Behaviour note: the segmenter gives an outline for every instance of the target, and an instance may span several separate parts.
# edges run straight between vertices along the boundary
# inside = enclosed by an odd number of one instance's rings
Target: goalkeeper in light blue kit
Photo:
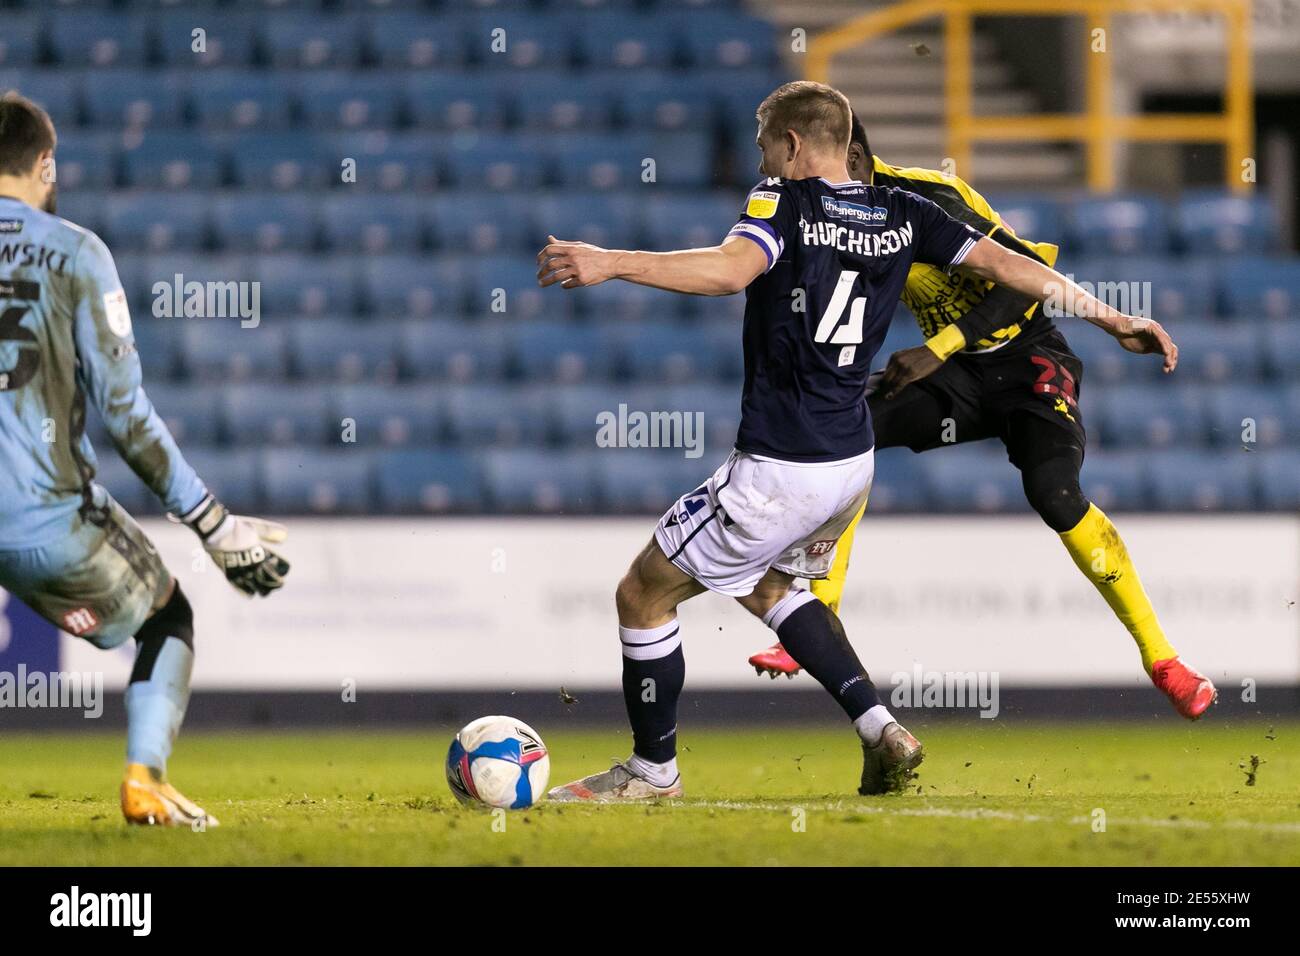
[[[290,565],[264,546],[285,539],[282,525],[228,514],[190,467],[144,392],[124,291],[107,247],[96,235],[55,216],[54,126],[43,110],[13,92],[0,97],[0,457],[0,585],[55,625],[105,650],[134,637],[138,649],[125,700],[128,718],[127,765],[121,789],[122,811],[130,824],[212,826],[217,821],[166,782],[166,762],[187,706],[194,651],[191,606],[139,526],[94,480],[95,454],[83,431],[87,400],[99,410],[119,453],[173,515],[192,528],[232,584],[248,595],[265,595],[281,587]]]

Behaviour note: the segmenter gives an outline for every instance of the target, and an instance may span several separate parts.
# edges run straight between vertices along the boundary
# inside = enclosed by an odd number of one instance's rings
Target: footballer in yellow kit
[[[1212,682],[1180,659],[1166,637],[1116,527],[1082,492],[1079,481],[1086,436],[1077,402],[1083,367],[1051,320],[1030,299],[969,274],[913,263],[902,297],[926,337],[926,344],[897,352],[869,384],[868,400],[878,449],[905,446],[918,453],[952,444],[995,438],[1002,440],[1012,464],[1020,470],[1028,503],[1057,534],[1082,574],[1094,585],[1136,642],[1145,671],[1183,717],[1197,719],[1214,703],[1217,693]],[[1020,253],[1055,265],[1057,246],[1020,239],[980,194],[959,178],[930,169],[893,167],[872,155],[862,124],[855,115],[848,159],[849,175],[863,182],[909,190],[935,202],[950,215]],[[810,583],[814,593],[837,613],[845,582],[855,530],[865,511],[865,504],[838,542],[830,576]],[[749,658],[758,673],[795,675],[800,665],[778,644]],[[1147,344],[1133,336],[1118,340],[1128,351],[1147,352]]]

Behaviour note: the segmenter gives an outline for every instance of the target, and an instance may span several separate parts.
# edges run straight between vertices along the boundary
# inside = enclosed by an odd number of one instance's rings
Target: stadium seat
[[[669,17],[642,15],[629,15],[620,11],[594,11],[583,16],[580,23],[579,45],[582,59],[589,67],[637,70],[656,68],[662,69],[671,66],[677,55],[678,24]]]
[[[249,189],[273,189],[279,191],[309,188],[321,188],[340,181],[340,166],[322,136],[299,132],[289,137],[280,133],[255,131],[231,134],[224,144],[231,161],[234,178],[241,187]]]
[[[716,468],[735,445],[740,421],[740,397],[735,384],[719,385],[708,383],[693,383],[673,386],[668,389],[659,408],[668,411],[679,411],[686,414],[700,413],[703,417],[704,439],[702,459],[708,467]]]
[[[701,348],[695,329],[674,323],[646,321],[616,327],[610,332],[623,358],[623,365],[633,378],[646,382],[673,384],[707,379],[715,374],[714,357],[707,348]]]
[[[468,53],[478,65],[489,70],[514,71],[540,69],[559,69],[569,66],[573,53],[573,38],[578,20],[563,11],[532,12],[507,10],[483,13],[470,17],[466,36]]]
[[[569,384],[608,378],[615,369],[615,353],[611,346],[611,333],[607,330],[554,321],[536,321],[521,324],[511,337],[515,364],[526,379]]]
[[[680,14],[680,34],[683,39],[686,55],[692,64],[700,68],[724,67],[733,69],[774,66],[777,58],[776,34],[770,21],[729,11],[692,11],[688,14]]]
[[[462,452],[446,450],[403,450],[383,453],[376,459],[375,474],[380,507],[386,512],[399,514],[480,512],[485,504],[483,476],[475,457]]]
[[[12,53],[24,40],[7,31],[0,40],[0,90],[16,89],[47,111],[58,130],[63,130],[80,122],[82,92],[84,77],[80,71],[69,71],[8,68],[3,51],[7,43]],[[22,20],[20,16],[17,31],[22,32]]]
[[[743,198],[728,192],[677,196],[673,195],[656,197],[647,202],[644,210],[646,239],[651,249],[666,250],[712,246],[721,242],[742,212]]]
[[[319,158],[334,183],[340,180],[344,163],[352,167],[355,177],[347,182],[348,188],[363,191],[380,190],[405,194],[430,190],[441,183],[445,165],[440,138],[423,133],[399,133],[372,131],[338,133],[326,138],[319,148]]]
[[[527,85],[527,94],[518,97],[514,110],[523,126],[536,130],[598,130],[612,125],[613,105],[609,91],[596,83],[577,83],[572,73],[546,73],[530,76]]]
[[[1195,447],[1204,444],[1206,439],[1206,421],[1205,400],[1201,389],[1188,386],[1180,387],[1168,381],[1133,385],[1118,384],[1094,391],[1086,401],[1084,421],[1090,435],[1099,439],[1104,446],[1111,448],[1144,448]],[[1091,418],[1094,407],[1098,415]]]
[[[680,75],[652,73],[644,77],[635,74],[632,80],[613,78],[592,78],[604,88],[621,88],[620,109],[624,122],[632,129],[691,130],[712,131],[717,117],[717,87],[704,84],[693,74]]]
[[[383,67],[424,70],[455,68],[464,61],[467,42],[464,22],[452,16],[441,16],[435,19],[419,13],[398,10],[385,12],[383,16],[369,18],[367,38],[371,49]]]
[[[344,429],[351,427],[350,437],[343,439],[368,447],[430,447],[440,443],[444,435],[443,391],[438,385],[353,385],[332,391],[333,419]]]
[[[180,341],[181,363],[187,374],[202,383],[227,385],[252,380],[282,380],[287,372],[285,337],[284,330],[266,322],[252,329],[241,327],[240,320],[234,318],[170,319],[181,326]]]
[[[263,452],[262,459],[266,505],[274,513],[365,514],[374,509],[372,454],[357,448],[343,448],[329,451],[291,450],[275,450]]]
[[[44,22],[45,34],[55,61],[63,67],[85,67],[142,66],[145,62],[148,30],[146,17],[138,14],[92,10],[82,10],[73,15],[55,16]]]
[[[371,195],[353,193],[344,195],[333,194],[316,203],[320,208],[320,219],[326,246],[338,252],[362,252],[370,254],[419,252],[426,244],[426,217],[427,203],[396,195]]]
[[[1179,450],[1168,451],[1149,456],[1147,462],[1153,493],[1152,503],[1158,508],[1169,511],[1240,511],[1253,509],[1257,503],[1254,456],[1238,446],[1209,454]]]
[[[506,103],[512,98],[501,81],[493,77],[477,78],[471,84],[465,81],[463,74],[441,73],[419,73],[403,79],[411,120],[418,127],[441,130],[495,130],[504,126],[507,115]]]
[[[199,22],[194,11],[167,10],[149,14],[155,26],[156,48],[164,64],[177,69],[219,69],[245,66],[253,62],[260,19],[259,15],[250,11],[230,11],[219,9],[206,9]]]
[[[594,511],[597,505],[594,461],[589,460],[603,452],[590,452],[586,455],[529,449],[488,451],[483,457],[485,480],[492,507],[497,512],[578,513]]]
[[[353,259],[349,257],[336,257],[282,255],[261,257],[256,263],[256,277],[260,285],[261,307],[266,317],[281,318],[297,314],[313,316],[350,315],[355,312],[358,299],[358,285]]]
[[[926,490],[930,510],[953,512],[991,513],[1028,511],[1020,474],[1008,461],[1004,450],[999,443],[985,442],[974,445],[961,445],[932,451],[920,459],[921,476]]]
[[[1055,200],[1032,195],[986,195],[987,202],[1000,214],[1003,221],[1013,229],[1021,238],[1037,242],[1049,242],[1064,246],[1066,242],[1065,218],[1060,204]]]
[[[137,306],[133,308],[132,330],[137,353],[141,361],[145,383],[166,382],[175,376],[180,363],[181,347],[181,331],[186,322],[169,318],[159,319],[151,317],[148,309]]]
[[[0,36],[0,68],[6,69],[18,67],[25,68],[33,66],[38,59],[39,51],[40,22],[35,15],[28,13],[17,13],[11,10],[5,10],[6,28],[4,34]],[[38,101],[48,109],[47,101]],[[5,88],[13,88],[7,83]]]
[[[246,447],[317,446],[340,443],[344,426],[332,416],[326,388],[302,384],[249,384],[223,391],[220,401],[227,436],[233,444]]]
[[[1291,318],[1268,322],[1263,330],[1265,356],[1267,365],[1272,375],[1284,380],[1293,382],[1300,381],[1300,326],[1297,322],[1298,316],[1293,313]]]
[[[535,226],[527,236],[540,246],[549,233],[561,239],[585,241],[608,248],[636,247],[640,240],[640,215],[643,203],[632,193],[611,192],[601,193],[563,191],[543,193],[531,202]],[[520,225],[524,224],[521,216],[516,222]]]
[[[680,449],[636,449],[614,448],[590,456],[595,470],[596,491],[602,508],[618,514],[640,514],[658,517],[678,498],[703,484],[720,462],[699,458],[686,458]]]
[[[467,447],[531,445],[544,445],[552,436],[552,418],[546,402],[547,390],[539,386],[505,387],[475,384],[450,388],[445,395],[448,433],[453,443]]]
[[[550,418],[552,433],[560,444],[577,448],[591,448],[598,430],[598,416],[608,412],[617,415],[620,402],[632,409],[650,410],[666,408],[663,401],[665,390],[661,388],[627,387],[621,383],[614,385],[607,383],[592,384],[588,383],[550,390],[544,393],[547,414]]]
[[[922,460],[908,449],[882,449],[876,453],[876,468],[867,508],[871,514],[920,513],[929,510],[929,502],[923,477]]]
[[[1300,451],[1289,449],[1264,451],[1259,454],[1257,463],[1263,507],[1269,510],[1294,513],[1300,510]]]
[[[1139,511],[1149,507],[1145,466],[1146,456],[1141,452],[1111,452],[1090,449],[1085,456],[1081,477],[1082,492],[1100,508],[1106,511]]]
[[[84,101],[87,120],[92,125],[129,128],[178,126],[185,120],[185,105],[188,97],[187,84],[182,74],[163,74],[134,70],[115,69],[93,72],[84,84]]]
[[[222,423],[219,404],[214,402],[212,395],[188,386],[173,384],[148,382],[147,393],[158,413],[182,448],[187,450],[195,446],[215,446],[223,441]]]
[[[458,187],[497,190],[525,190],[541,186],[547,180],[549,164],[544,152],[551,139],[537,134],[468,133],[453,140],[445,156],[446,167]]]
[[[1252,327],[1214,325],[1206,323],[1182,323],[1172,316],[1172,320],[1166,327],[1180,349],[1178,372],[1193,375],[1202,381],[1215,383],[1253,380],[1259,377],[1263,369],[1263,356],[1259,336]]]
[[[318,69],[356,66],[360,64],[362,47],[362,21],[353,15],[331,15],[312,12],[308,13],[282,13],[267,19],[262,29],[262,41],[272,65],[281,68],[301,68]]]
[[[1300,421],[1291,415],[1286,394],[1276,387],[1258,384],[1237,384],[1205,389],[1205,399],[1211,439],[1224,448],[1252,451],[1300,441]]]
[[[429,260],[411,256],[386,255],[365,257],[361,265],[361,290],[368,311],[376,316],[402,318],[459,315],[465,310],[472,277],[466,263],[448,258]]]
[[[685,297],[649,287],[617,282],[607,282],[565,294],[576,297],[580,311],[592,320],[604,325],[619,323],[629,324],[650,320],[668,320],[681,316],[686,305]],[[545,291],[558,294],[566,291],[552,288]]]
[[[1231,315],[1244,318],[1293,319],[1300,308],[1300,259],[1247,259],[1232,263],[1231,281],[1226,281],[1222,288],[1226,307]]]
[[[237,513],[260,514],[266,510],[262,489],[262,471],[260,454],[255,450],[223,448],[218,450],[199,447],[192,450],[187,446],[184,450],[186,458],[209,489],[226,507]]]
[[[101,211],[103,236],[113,249],[125,251],[133,250],[157,253],[173,251],[198,251],[207,244],[209,229],[209,204],[207,195],[146,192],[115,193],[106,198]]]
[[[69,131],[60,129],[56,155],[56,169],[60,191],[84,189],[104,189],[117,185],[120,171],[118,137],[111,133],[91,132],[76,129]]]
[[[189,80],[195,117],[200,127],[211,130],[240,129],[269,130],[288,126],[293,120],[293,100],[284,80],[270,75],[244,71],[222,70],[194,74]]]
[[[460,191],[435,195],[422,207],[429,212],[431,233],[435,247],[444,252],[486,255],[507,252],[536,252],[545,240],[545,229],[553,228],[542,217],[541,210],[545,201],[532,197],[525,201],[519,195],[474,191]],[[535,229],[531,218],[534,207],[538,210],[537,220],[544,226]],[[584,210],[574,210],[575,218],[579,218]],[[411,202],[404,197],[403,202],[409,207]]]
[[[127,185],[135,187],[182,190],[215,188],[221,184],[223,177],[223,159],[221,147],[211,138],[186,130],[151,130],[141,134],[123,136],[123,168]],[[57,159],[62,169],[62,145]]]
[[[311,128],[324,130],[379,127],[386,128],[396,126],[401,114],[401,94],[389,76],[331,72],[306,74],[297,84],[297,94],[304,120]]]
[[[288,251],[305,251],[312,248],[316,241],[319,204],[309,197],[291,194],[236,191],[219,193],[212,204],[213,233],[218,248],[237,253],[278,253]]]
[[[500,323],[485,323],[468,326],[460,320],[436,319],[405,322],[399,326],[399,353],[403,374],[412,378],[448,381],[464,384],[474,382],[491,382],[505,377],[509,359],[508,343],[510,334],[506,326]]]
[[[1121,258],[1081,259],[1066,253],[1057,264],[1058,271],[1072,276],[1088,290],[1110,305],[1133,314],[1146,315],[1166,323],[1179,319],[1208,319],[1215,313],[1215,289],[1219,270],[1218,263],[1207,261],[1180,261],[1164,257],[1128,256]],[[1061,323],[1075,322],[1074,317],[1065,317]]]
[[[1264,196],[1256,194],[1243,196],[1228,194],[1218,190],[1200,190],[1182,194],[1175,208],[1174,221],[1180,246],[1190,255],[1212,255],[1265,254],[1274,251],[1277,243],[1277,225],[1272,205]]]
[[[398,371],[397,330],[387,323],[372,323],[364,325],[351,320],[317,319],[292,322],[289,326],[288,338],[292,365],[300,377],[311,380],[348,383],[361,382],[391,383],[396,380]]]
[[[1169,227],[1167,210],[1160,200],[1147,196],[1134,195],[1121,197],[1086,197],[1076,200],[1071,207],[1073,239],[1078,252],[1085,255],[1121,255],[1161,253],[1169,248]]]

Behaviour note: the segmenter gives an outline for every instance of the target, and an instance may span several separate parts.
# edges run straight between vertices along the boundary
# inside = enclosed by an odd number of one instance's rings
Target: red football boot
[[[779,643],[750,657],[748,662],[760,677],[765,671],[772,680],[782,673],[791,679],[801,670],[801,666],[789,655],[781,644]]]
[[[1156,661],[1152,667],[1151,677],[1155,686],[1167,695],[1177,711],[1187,719],[1194,720],[1202,716],[1217,699],[1217,690],[1211,681],[1193,668],[1183,663],[1179,657]]]

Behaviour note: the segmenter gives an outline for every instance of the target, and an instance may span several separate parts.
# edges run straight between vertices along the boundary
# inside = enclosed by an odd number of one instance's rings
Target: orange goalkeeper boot
[[[1155,661],[1152,667],[1151,676],[1154,685],[1167,696],[1181,715],[1190,720],[1197,720],[1216,702],[1218,694],[1214,684],[1206,677],[1188,665],[1184,664],[1178,657]]]
[[[766,672],[771,679],[776,679],[777,675],[783,674],[791,679],[801,670],[801,666],[788,654],[780,642],[771,647],[753,655],[748,660],[749,664],[755,668],[756,673],[760,676]]]

